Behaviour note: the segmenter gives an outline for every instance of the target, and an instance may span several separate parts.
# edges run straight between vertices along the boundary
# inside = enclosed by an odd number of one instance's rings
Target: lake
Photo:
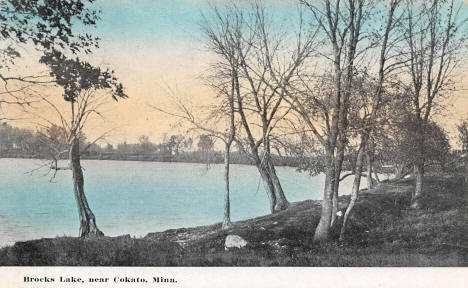
[[[162,231],[168,229],[213,224],[221,221],[223,216],[224,186],[223,177],[224,165],[208,165],[202,164],[120,161],[84,160],[82,164],[85,176],[85,191],[90,205],[96,217],[98,226],[108,237],[126,234],[139,237],[151,232]],[[44,164],[41,160],[23,159],[0,159],[0,246],[10,245],[15,242],[46,237],[65,236],[77,236],[79,227],[78,214],[73,192],[71,171],[59,171],[52,181],[47,167],[28,173]],[[254,166],[240,165],[231,165],[231,220],[236,221],[263,215],[269,213],[269,202],[258,172]],[[288,200],[292,202],[310,199],[322,199],[323,175],[311,177],[306,173],[301,173],[290,167],[278,167],[277,171]],[[340,194],[349,194],[352,183],[352,177],[348,177],[341,186]]]

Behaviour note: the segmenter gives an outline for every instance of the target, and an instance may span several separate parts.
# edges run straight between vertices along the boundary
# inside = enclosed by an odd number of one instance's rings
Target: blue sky
[[[192,1],[182,0],[163,0],[157,1],[147,0],[119,1],[103,0],[96,5],[102,9],[102,18],[99,24],[98,33],[104,35],[103,38],[111,41],[121,39],[121,37],[128,38],[137,41],[157,41],[163,38],[183,38],[193,33],[200,33],[197,25],[200,13],[200,5],[195,5]]]

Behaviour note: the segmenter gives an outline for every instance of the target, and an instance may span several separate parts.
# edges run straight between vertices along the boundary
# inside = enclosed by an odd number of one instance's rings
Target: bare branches
[[[453,72],[459,62],[457,55],[463,46],[464,40],[466,35],[462,31],[467,19],[459,20],[454,1],[434,1],[430,3],[422,3],[409,1],[407,7],[408,12],[407,17],[407,22],[408,28],[404,32],[407,40],[405,49],[409,51],[400,58],[408,63],[406,66],[411,82],[406,85],[412,90],[411,97],[415,116],[421,119],[422,123],[427,123],[435,103],[438,98],[448,97],[450,92],[450,87],[453,77]]]

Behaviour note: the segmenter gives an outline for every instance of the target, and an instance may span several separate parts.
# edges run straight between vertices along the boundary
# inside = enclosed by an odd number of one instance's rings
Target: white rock
[[[249,243],[241,237],[237,235],[228,235],[225,240],[225,250],[227,250],[231,248],[240,248],[244,247]]]

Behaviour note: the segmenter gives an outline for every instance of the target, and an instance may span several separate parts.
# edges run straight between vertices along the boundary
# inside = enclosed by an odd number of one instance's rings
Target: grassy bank
[[[311,238],[320,214],[320,201],[306,201],[295,203],[287,210],[276,214],[238,222],[228,231],[220,231],[220,224],[200,227],[176,229],[150,234],[142,238],[134,238],[127,236],[86,239],[67,237],[20,242],[0,250],[0,265],[25,265],[148,266],[416,266],[468,266],[468,219],[467,212],[468,196],[463,191],[462,180],[454,177],[426,178],[425,190],[427,195],[420,210],[408,209],[412,182],[407,180],[394,183],[387,183],[369,191],[363,191],[350,220],[346,241],[342,244],[337,241],[339,225],[333,228],[333,240],[324,244],[313,244]],[[225,251],[224,241],[227,234],[236,234],[250,242],[246,248]],[[349,197],[341,197],[340,204],[343,210]]]

